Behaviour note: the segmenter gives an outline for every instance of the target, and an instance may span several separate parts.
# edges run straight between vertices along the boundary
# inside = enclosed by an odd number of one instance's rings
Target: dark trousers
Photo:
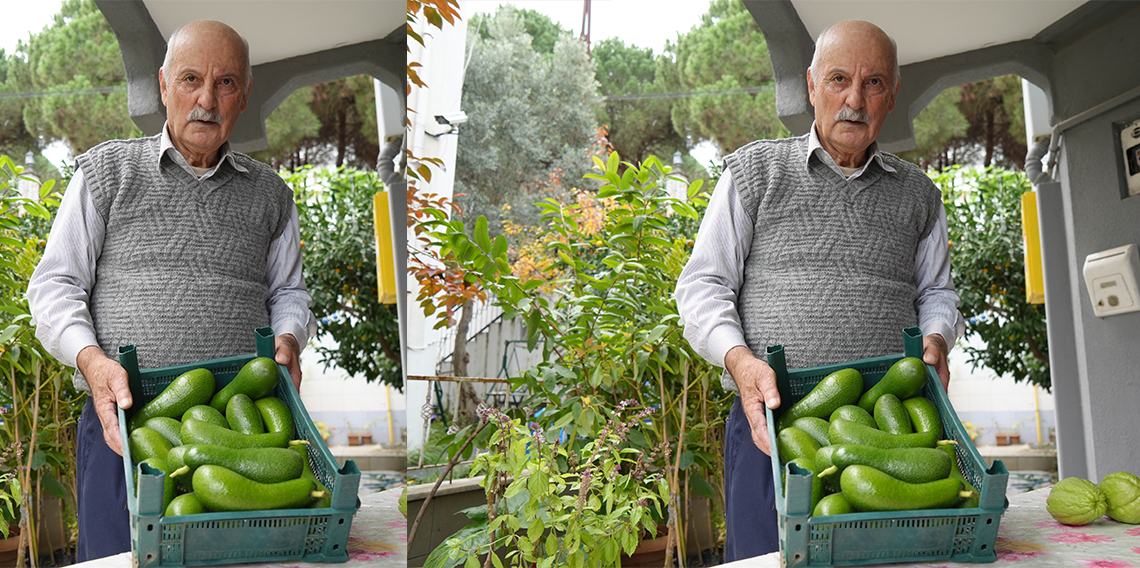
[[[77,450],[78,538],[76,561],[81,562],[131,551],[129,519],[126,498],[123,457],[112,451],[104,441],[102,427],[89,395],[78,424]]]
[[[736,396],[726,426],[724,447],[725,457],[725,492],[726,530],[725,561],[729,562],[762,555],[779,550],[777,515],[774,500],[774,482],[772,478],[771,458],[758,449],[751,437],[751,428],[742,408],[740,397]]]

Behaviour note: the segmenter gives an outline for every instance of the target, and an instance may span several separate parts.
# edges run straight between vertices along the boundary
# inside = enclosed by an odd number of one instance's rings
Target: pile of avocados
[[[926,365],[919,358],[905,357],[893,364],[879,382],[864,391],[864,381],[858,369],[846,368],[826,376],[809,393],[778,416],[776,447],[783,466],[790,462],[813,473],[812,515],[838,515],[857,512],[978,507],[977,490],[962,476],[954,452],[955,440],[944,440],[941,416],[930,400],[919,395],[927,379]]]
[[[216,381],[211,371],[204,368],[193,369],[178,376],[157,396],[137,411],[128,423],[128,444],[135,465],[145,463],[166,473],[164,491],[164,515],[169,516],[228,511],[249,511],[330,506],[329,490],[313,475],[306,453],[306,441],[296,439],[293,417],[285,403],[271,395],[279,379],[278,365],[271,358],[257,357],[245,364],[230,383],[215,391]]]

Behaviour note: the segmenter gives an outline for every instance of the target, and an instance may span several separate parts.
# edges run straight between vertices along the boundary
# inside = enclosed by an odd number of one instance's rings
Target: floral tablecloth
[[[995,547],[997,558],[995,565],[1012,565],[1029,567],[1048,566],[1115,568],[1140,567],[1140,525],[1134,525],[1119,523],[1106,516],[1086,526],[1066,526],[1054,521],[1045,508],[1045,501],[1052,487],[1048,487],[1011,497],[1011,507],[1002,518]],[[922,566],[940,566],[945,564],[927,564]]]
[[[1140,526],[1119,523],[1106,516],[1086,526],[1066,526],[1054,521],[1045,508],[1045,501],[1052,487],[1047,487],[1009,497],[1010,507],[1002,517],[995,545],[997,560],[990,566],[1105,568],[1140,568]],[[779,553],[773,553],[761,557],[729,563],[723,566],[733,568],[772,568],[780,566]],[[940,561],[941,562],[899,563],[882,565],[892,568],[942,568],[980,566],[976,564]]]
[[[370,568],[407,567],[407,521],[396,507],[401,489],[397,488],[361,496],[361,507],[354,517],[347,545],[349,558],[344,564],[327,564],[292,561],[281,563],[251,563],[241,564],[242,568],[325,568],[336,567],[353,568],[365,566]],[[79,568],[132,568],[131,553],[127,552],[118,555],[73,565]]]

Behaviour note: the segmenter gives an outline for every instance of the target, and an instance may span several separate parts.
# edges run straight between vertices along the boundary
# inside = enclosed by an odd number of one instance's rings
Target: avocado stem
[[[976,494],[972,491],[961,491],[960,490],[959,495],[962,499],[968,499],[974,496]]]
[[[306,445],[311,445],[309,441],[305,440],[293,440],[288,443],[289,446]]]
[[[818,478],[822,478],[829,475],[836,473],[838,470],[838,466],[833,465],[820,472],[817,476]]]
[[[326,491],[312,491],[310,496],[314,499],[318,499],[322,498],[326,495]]]
[[[958,441],[952,440],[941,440],[936,443],[937,446],[955,445],[959,445]]]
[[[171,478],[177,477],[184,474],[188,473],[190,471],[190,467],[188,465],[184,465],[170,474]]]

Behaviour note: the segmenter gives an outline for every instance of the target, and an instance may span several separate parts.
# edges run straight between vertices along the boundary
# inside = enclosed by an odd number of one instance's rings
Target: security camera
[[[458,125],[466,123],[468,117],[464,112],[460,111],[441,115],[434,115],[435,123],[428,123],[425,127],[425,132],[431,136],[438,137],[449,134],[458,134]]]
[[[450,113],[442,115],[436,115],[434,119],[441,124],[449,124],[455,126],[466,123],[468,119],[467,115],[461,111]]]

